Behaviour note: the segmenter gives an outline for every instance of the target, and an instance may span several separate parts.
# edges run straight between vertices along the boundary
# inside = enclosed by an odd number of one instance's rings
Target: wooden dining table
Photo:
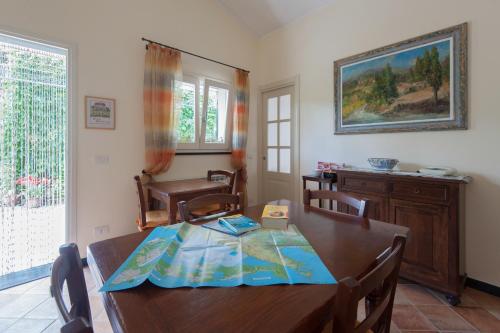
[[[164,289],[156,286],[147,281],[138,287],[122,291],[101,293],[105,308],[115,332],[271,332],[311,332],[319,330],[331,317],[337,285],[326,284],[322,285],[304,284],[300,285],[246,286],[217,288],[213,287]],[[295,224],[312,246],[334,277],[338,280],[348,276],[359,277],[368,269],[378,255],[391,245],[395,234],[408,235],[408,228],[397,225],[354,217],[333,217],[327,213],[320,212],[318,208],[310,207],[284,200],[273,203],[289,205],[289,223]],[[110,277],[149,233],[143,232],[110,239],[91,244],[88,248],[87,260],[99,287]],[[262,214],[263,204],[244,209],[245,215],[258,220]]]
[[[177,214],[177,203],[184,200],[187,201],[202,195],[214,193],[229,192],[231,189],[228,184],[220,181],[212,181],[205,178],[198,178],[194,179],[190,179],[167,181],[147,183],[143,185],[148,192],[148,198],[157,200],[165,203],[169,216],[170,223],[175,223]],[[149,206],[151,206],[151,202],[149,202]]]

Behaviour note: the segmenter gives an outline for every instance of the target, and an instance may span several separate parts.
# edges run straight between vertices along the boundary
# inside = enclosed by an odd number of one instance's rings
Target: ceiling
[[[220,3],[239,19],[259,36],[264,35],[306,14],[310,11],[327,4],[333,3],[335,0],[216,0]]]

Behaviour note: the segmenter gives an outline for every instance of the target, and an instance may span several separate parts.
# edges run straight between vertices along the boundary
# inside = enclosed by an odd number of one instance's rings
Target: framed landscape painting
[[[335,97],[335,134],[377,133],[384,132],[467,129],[467,23],[459,25],[336,61],[334,65]]]

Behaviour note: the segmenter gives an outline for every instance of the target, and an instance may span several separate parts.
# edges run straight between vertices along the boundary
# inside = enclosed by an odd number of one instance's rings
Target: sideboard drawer
[[[415,183],[411,182],[396,182],[392,184],[392,192],[393,196],[398,196],[411,197],[433,202],[438,201],[444,202],[449,200],[449,190],[448,186],[444,185]]]
[[[387,186],[385,181],[381,180],[377,180],[359,177],[354,177],[348,176],[342,178],[342,182],[341,186],[343,191],[351,191],[365,193],[365,192],[378,193],[387,193]]]

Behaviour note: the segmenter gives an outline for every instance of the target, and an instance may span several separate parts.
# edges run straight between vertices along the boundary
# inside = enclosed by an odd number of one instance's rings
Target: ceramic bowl
[[[368,161],[373,168],[379,170],[384,170],[388,171],[393,169],[399,162],[397,159],[385,158],[369,158]]]

